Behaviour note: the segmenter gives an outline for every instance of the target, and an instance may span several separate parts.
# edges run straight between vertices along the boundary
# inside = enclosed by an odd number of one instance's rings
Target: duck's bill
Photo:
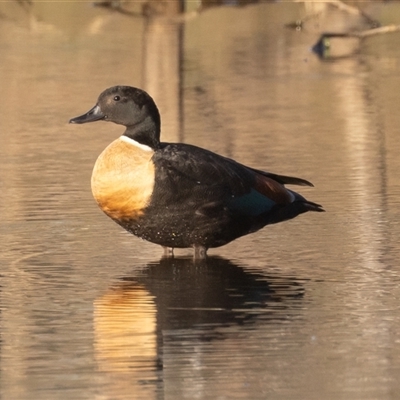
[[[86,113],[80,116],[70,119],[69,123],[80,124],[102,120],[106,118],[106,115],[102,113],[102,112],[99,106],[95,105],[93,108]]]

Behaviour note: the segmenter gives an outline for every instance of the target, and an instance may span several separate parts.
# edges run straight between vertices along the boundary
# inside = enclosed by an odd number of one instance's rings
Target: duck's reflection
[[[102,368],[116,370],[124,370],[143,366],[147,361],[152,362],[157,352],[156,329],[156,305],[152,297],[143,285],[137,284],[123,284],[110,289],[106,294],[95,302],[94,315],[96,346],[96,352]]]
[[[169,368],[174,364],[173,345],[180,341],[195,344],[214,342],[223,339],[233,340],[243,327],[254,330],[257,325],[288,318],[288,313],[293,313],[294,305],[302,300],[304,289],[302,284],[297,278],[274,275],[265,276],[261,273],[247,270],[227,260],[219,258],[210,258],[199,263],[187,258],[172,258],[149,264],[140,272],[131,277],[125,277],[95,302],[94,311],[95,346],[96,357],[101,370],[109,372],[124,373],[128,372],[132,383],[132,378],[142,382],[161,382],[164,378],[161,373],[167,361]]]

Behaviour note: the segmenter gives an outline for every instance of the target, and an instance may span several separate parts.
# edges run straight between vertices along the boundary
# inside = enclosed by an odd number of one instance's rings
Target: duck
[[[275,174],[250,167],[206,149],[191,144],[160,142],[161,118],[155,102],[147,92],[135,87],[118,85],[108,88],[100,94],[96,103],[87,113],[69,120],[70,124],[81,124],[98,121],[108,121],[124,126],[125,130],[121,136],[108,145],[96,160],[91,177],[91,187],[93,196],[101,210],[124,229],[138,237],[163,247],[165,255],[173,255],[174,248],[193,248],[194,258],[206,259],[208,249],[223,246],[245,235],[253,233],[268,225],[286,221],[309,211],[318,212],[325,211],[321,205],[307,200],[300,194],[290,189],[284,185],[314,186],[311,182],[301,178]]]

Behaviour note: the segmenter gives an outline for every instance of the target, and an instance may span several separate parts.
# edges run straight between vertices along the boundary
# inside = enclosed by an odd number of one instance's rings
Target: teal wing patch
[[[256,216],[262,214],[271,210],[277,203],[254,189],[250,189],[252,190],[248,193],[237,197],[234,196],[229,200],[227,205],[230,210],[234,211],[247,216]]]

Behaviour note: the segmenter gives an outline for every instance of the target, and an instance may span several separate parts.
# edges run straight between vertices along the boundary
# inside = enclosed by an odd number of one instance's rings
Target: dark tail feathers
[[[303,203],[306,209],[304,210],[307,211],[324,212],[326,212],[325,211],[320,204],[319,204],[305,200]]]

